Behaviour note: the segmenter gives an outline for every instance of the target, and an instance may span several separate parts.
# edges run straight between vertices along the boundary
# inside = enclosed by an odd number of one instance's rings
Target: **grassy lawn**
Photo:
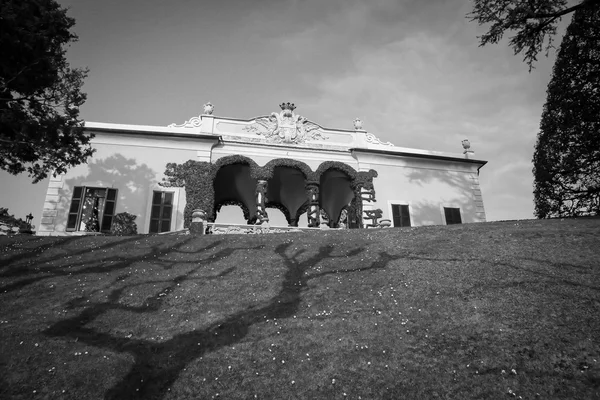
[[[0,399],[245,399],[305,399],[496,398],[585,399],[600,398],[600,219],[520,221],[400,229],[295,233],[277,235],[86,237],[17,237],[0,239]]]

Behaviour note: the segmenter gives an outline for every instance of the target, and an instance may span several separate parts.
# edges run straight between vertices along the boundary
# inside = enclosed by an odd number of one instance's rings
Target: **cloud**
[[[306,68],[301,71],[302,82],[310,82],[313,92],[301,102],[303,116],[322,118],[315,121],[331,127],[350,128],[352,119],[357,116],[364,120],[365,128],[383,140],[402,146],[458,153],[462,152],[460,141],[469,137],[478,157],[490,161],[481,172],[482,187],[489,220],[533,217],[531,159],[544,94],[545,78],[530,75],[519,59],[510,55],[510,49],[502,45],[480,50],[475,35],[475,27],[464,18],[464,12],[447,15],[448,2],[434,2],[418,9],[412,1],[392,9],[391,2],[382,1],[377,8],[356,3],[340,11],[335,17],[326,17],[303,30],[272,39],[284,55],[284,49],[307,49],[293,53],[294,62],[302,62],[303,58],[317,60],[319,55],[331,53],[327,63],[317,63],[321,68]],[[406,12],[412,8],[418,12],[408,17]]]

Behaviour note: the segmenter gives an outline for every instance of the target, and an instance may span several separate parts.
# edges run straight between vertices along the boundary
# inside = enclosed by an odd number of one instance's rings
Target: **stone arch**
[[[319,207],[326,212],[330,219],[329,221],[330,227],[336,227],[342,210],[356,198],[355,181],[358,176],[357,170],[344,163],[335,161],[328,161],[321,164],[315,172],[315,176],[319,183]]]
[[[261,168],[263,176],[267,179],[272,177],[275,167],[287,167],[296,169],[301,171],[307,181],[313,179],[313,172],[309,165],[303,162],[294,159],[286,158],[278,158],[272,160],[268,162]]]
[[[286,218],[288,225],[297,226],[298,222],[298,212],[308,201],[306,190],[306,185],[313,175],[311,168],[305,163],[294,159],[284,158],[280,158],[269,161],[266,165],[262,167],[261,178],[266,179],[268,183],[267,193],[266,196],[268,200],[267,207],[272,207],[281,210]]]
[[[212,215],[214,221],[217,211],[224,205],[230,205],[234,204],[240,206],[244,212],[244,216],[249,222],[255,218],[257,206],[255,192],[257,181],[255,177],[260,167],[255,161],[247,157],[240,155],[231,155],[219,159],[214,163],[212,184],[214,189],[214,205]]]
[[[351,181],[354,181],[358,175],[357,171],[349,165],[342,162],[336,161],[327,161],[322,163],[321,163],[315,172],[314,177],[317,182],[320,181],[321,175],[327,171],[327,170],[334,169],[344,173],[349,177]]]
[[[248,157],[241,155],[236,154],[222,157],[216,160],[213,164],[213,180],[217,174],[220,169],[228,165],[237,164],[248,165],[251,171],[251,175],[255,178],[258,174],[258,172],[261,168],[255,161]]]

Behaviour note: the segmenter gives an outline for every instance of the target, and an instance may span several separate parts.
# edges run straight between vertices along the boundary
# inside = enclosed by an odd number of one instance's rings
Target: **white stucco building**
[[[474,159],[467,140],[463,142],[464,152],[452,154],[398,147],[382,141],[363,129],[361,120],[355,120],[353,130],[325,128],[296,114],[294,104],[282,103],[280,111],[248,120],[213,116],[213,105],[207,103],[203,114],[180,125],[173,124],[165,127],[86,122],[86,131],[95,135],[91,145],[97,150],[88,163],[72,168],[65,174],[50,179],[38,234],[43,235],[81,234],[85,229],[85,223],[96,209],[100,231],[109,231],[113,215],[125,211],[137,216],[136,222],[140,233],[156,233],[185,229],[193,208],[204,208],[213,222],[222,206],[233,204],[241,207],[249,223],[263,222],[274,207],[282,211],[290,225],[318,226],[325,223],[332,227],[357,228],[380,224],[381,220],[390,220],[393,226],[414,226],[438,224],[484,222],[485,214],[478,176],[486,161]],[[203,176],[187,176],[184,187],[158,185],[164,180],[167,163],[184,164],[190,160],[210,172]],[[204,185],[209,199],[190,198],[192,185]]]

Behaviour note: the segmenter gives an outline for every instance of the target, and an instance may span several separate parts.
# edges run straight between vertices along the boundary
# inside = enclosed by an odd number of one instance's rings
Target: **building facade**
[[[165,127],[100,123],[85,123],[86,131],[95,135],[91,142],[96,152],[88,162],[50,179],[38,235],[77,235],[92,230],[108,233],[115,214],[126,212],[135,215],[139,233],[159,233],[184,229],[189,223],[193,209],[204,209],[210,222],[217,219],[222,206],[235,205],[241,207],[247,224],[266,223],[273,209],[281,210],[289,226],[362,228],[391,225],[395,227],[478,222],[485,222],[485,212],[478,178],[480,169],[487,162],[474,159],[468,141],[463,141],[464,153],[452,154],[398,147],[384,142],[363,129],[361,120],[356,119],[352,130],[325,128],[297,114],[292,103],[282,103],[278,112],[248,120],[213,116],[213,104],[206,103],[203,114],[182,124]]]

